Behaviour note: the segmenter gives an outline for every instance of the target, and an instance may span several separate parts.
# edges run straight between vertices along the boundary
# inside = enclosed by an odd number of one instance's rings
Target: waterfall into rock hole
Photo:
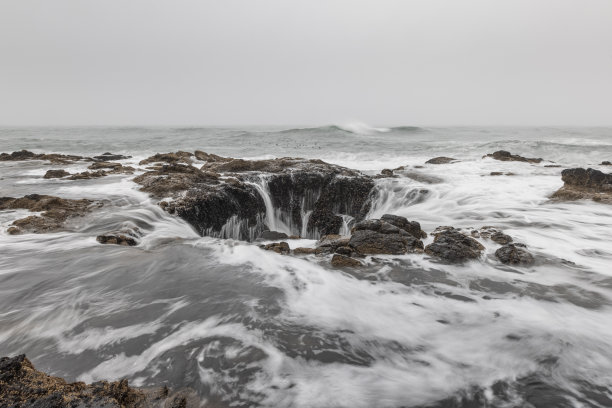
[[[339,232],[339,234],[343,236],[347,236],[350,235],[351,228],[352,228],[355,223],[355,218],[349,215],[342,214],[338,214],[342,217],[343,222],[342,226]]]
[[[274,231],[282,232],[290,235],[294,234],[291,227],[286,224],[281,218],[280,211],[275,210],[268,185],[268,181],[266,175],[260,175],[257,182],[248,183],[255,187],[263,199],[266,210],[265,224],[269,230]]]
[[[374,188],[371,201],[371,208],[366,217],[368,219],[380,218],[383,214],[394,214],[403,208],[423,202],[430,194],[429,190],[415,186],[414,183],[407,179],[384,179],[378,181]]]

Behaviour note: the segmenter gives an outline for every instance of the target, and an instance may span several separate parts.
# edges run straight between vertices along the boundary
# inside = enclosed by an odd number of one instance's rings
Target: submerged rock
[[[483,156],[483,158],[488,157],[501,161],[514,161],[532,163],[539,163],[544,160],[541,158],[529,158],[523,157],[519,155],[514,155],[507,151],[500,150],[490,154]]]
[[[142,235],[139,229],[135,227],[136,228],[129,228],[123,229],[119,231],[111,232],[102,235],[98,235],[96,238],[97,241],[102,244],[112,244],[126,246],[134,246],[138,245],[138,240]]]
[[[44,195],[33,194],[18,198],[4,197],[0,198],[0,210],[15,209],[26,209],[33,212],[42,212],[42,214],[28,217],[14,221],[8,232],[11,234],[18,234],[23,232],[42,233],[57,231],[62,229],[65,222],[68,218],[82,216],[90,211],[93,201],[84,199],[79,200],[65,199],[57,197]]]
[[[534,263],[534,258],[532,254],[524,248],[524,245],[520,244],[507,244],[498,249],[495,253],[495,255],[501,262],[505,264],[518,265],[530,265]]]
[[[360,261],[341,254],[336,254],[332,257],[331,261],[331,265],[335,267],[356,267],[364,265],[360,262]]]
[[[349,247],[353,248],[355,252],[362,255],[385,254],[397,255],[409,252],[414,252],[424,248],[421,240],[417,238],[407,231],[383,220],[365,220],[355,225],[348,243]]]
[[[608,161],[602,161],[600,165],[611,166],[612,166],[612,162]]]
[[[127,379],[111,382],[101,381],[90,384],[86,384],[82,382],[68,383],[64,379],[48,375],[35,369],[32,363],[23,355],[12,357],[0,357],[0,407],[30,407],[45,408],[68,407],[93,408],[143,408],[147,407],[188,408],[199,406],[199,401],[186,391],[172,393],[166,388],[144,390],[130,387]]]
[[[603,202],[612,203],[612,174],[607,174],[591,168],[586,169],[580,168],[574,168],[570,169],[566,169],[562,171],[562,179],[565,185],[554,193],[551,198],[561,200],[569,200],[590,199]]]
[[[433,233],[435,241],[424,248],[426,254],[440,258],[445,261],[452,263],[461,263],[471,259],[477,259],[485,247],[474,239],[462,233],[458,230],[452,227],[440,227]]]
[[[441,156],[442,157],[437,157],[430,159],[425,162],[427,164],[446,164],[455,162],[458,160],[453,158]]]
[[[101,155],[92,157],[94,160],[99,161],[105,162],[117,160],[123,160],[131,158],[133,156],[126,156],[119,154],[115,154],[108,152],[106,152]]]
[[[60,170],[48,170],[43,177],[45,179],[58,178],[62,178],[68,176],[70,176],[70,173],[62,169],[58,169]]]

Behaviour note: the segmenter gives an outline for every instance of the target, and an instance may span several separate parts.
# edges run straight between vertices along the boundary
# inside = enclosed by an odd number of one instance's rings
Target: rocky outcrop
[[[186,164],[174,163],[155,167],[134,179],[141,189],[159,198],[172,197],[173,201],[163,204],[165,209],[180,216],[192,224],[201,234],[250,240],[254,240],[264,231],[281,224],[288,235],[302,235],[312,237],[333,233],[338,233],[344,222],[341,214],[359,220],[363,218],[369,209],[369,194],[375,184],[371,178],[353,170],[316,160],[286,158],[254,161],[219,157],[199,151],[196,157],[207,162],[199,169]],[[168,161],[190,157],[187,153],[179,156],[175,153],[154,156],[153,162],[164,160]]]
[[[516,243],[514,244],[507,244],[496,250],[495,255],[502,263],[512,265],[522,265],[526,266],[534,264],[534,258],[532,254],[525,249],[525,245]]]
[[[410,232],[406,230],[381,219],[382,220],[369,220],[363,221],[355,225],[347,246],[351,248],[357,253],[361,255],[386,254],[396,255],[411,252],[415,252],[423,249],[423,243]],[[403,223],[410,224],[405,218]]]
[[[608,161],[603,161],[599,164],[601,165],[608,166],[612,166],[612,162]]]
[[[483,156],[483,158],[488,157],[501,161],[514,161],[532,163],[539,163],[544,160],[541,158],[529,158],[523,157],[519,155],[514,155],[507,151],[500,150],[490,154]]]
[[[39,233],[54,232],[62,229],[67,218],[82,216],[89,212],[92,206],[93,201],[84,199],[79,200],[65,199],[52,196],[33,194],[18,198],[4,197],[0,198],[0,210],[17,209],[26,209],[33,212],[42,212],[41,214],[28,217],[14,221],[7,231],[11,234],[17,234],[25,232]]]
[[[58,169],[60,170],[48,170],[43,177],[44,179],[61,178],[65,177],[70,176],[70,173],[62,169]]]
[[[68,383],[64,379],[48,375],[35,369],[32,363],[23,354],[15,357],[0,357],[0,407],[25,407],[48,408],[69,407],[92,408],[189,408],[199,406],[199,401],[185,392],[171,393],[167,387],[146,390],[130,387],[126,379],[114,382],[100,381],[89,385],[82,382]]]
[[[471,259],[476,259],[480,257],[481,253],[484,249],[484,246],[474,239],[460,232],[459,230],[452,227],[440,227],[431,234],[435,237],[433,242],[425,247],[425,252],[429,255],[443,260],[450,263],[461,263]]]
[[[92,159],[80,156],[75,155],[53,154],[39,154],[24,150],[9,153],[0,153],[0,161],[14,161],[37,160],[46,160],[56,164],[65,164],[81,160],[87,160],[91,161]]]
[[[158,153],[150,157],[140,161],[139,164],[142,165],[156,163],[164,163],[175,164],[179,163],[188,164],[192,163],[191,157],[195,155],[189,152],[177,151],[178,152],[166,153]]]
[[[571,168],[573,169],[566,169],[562,171],[562,179],[565,185],[554,193],[551,198],[559,200],[568,200],[591,199],[595,201],[600,201],[608,203],[612,203],[612,174],[606,174],[596,169]]]
[[[452,163],[457,161],[457,159],[441,156],[442,157],[437,157],[430,159],[425,162],[427,164],[447,164]]]

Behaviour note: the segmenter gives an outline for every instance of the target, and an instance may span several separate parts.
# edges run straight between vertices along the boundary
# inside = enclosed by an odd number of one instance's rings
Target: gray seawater
[[[53,167],[84,172],[86,164],[61,166],[40,162],[0,162],[0,196],[20,196],[33,193],[102,200],[105,206],[85,217],[72,220],[66,232],[7,236],[6,227],[27,211],[0,211],[0,356],[26,353],[38,368],[69,380],[128,379],[135,385],[195,389],[205,406],[333,407],[612,407],[612,206],[591,202],[557,203],[547,199],[562,183],[559,168],[481,158],[500,148],[529,157],[540,157],[565,167],[606,168],[597,164],[612,159],[612,128],[404,128],[375,129],[356,124],[302,129],[264,128],[0,128],[0,152],[22,150],[93,155],[108,151],[134,156],[123,163],[132,164],[156,152],[199,149],[224,156],[247,158],[292,157],[316,158],[375,174],[384,168],[408,166],[414,174],[441,179],[438,184],[427,184],[422,177],[378,180],[370,218],[390,212],[419,221],[428,233],[441,224],[462,227],[496,226],[526,245],[538,259],[532,268],[503,266],[492,256],[498,246],[486,240],[483,259],[460,266],[440,264],[422,255],[382,256],[354,273],[332,269],[325,258],[278,256],[245,242],[200,237],[186,222],[165,213],[124,174],[82,181],[46,180],[41,176]],[[140,245],[130,248],[97,244],[95,235],[129,224],[138,226],[146,233]],[[423,165],[428,158],[444,155],[462,160],[452,165]],[[512,172],[513,176],[490,177],[492,171]],[[315,241],[305,240],[292,246],[313,246]]]

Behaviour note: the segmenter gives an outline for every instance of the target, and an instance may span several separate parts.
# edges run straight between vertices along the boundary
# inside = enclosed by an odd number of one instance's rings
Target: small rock
[[[381,171],[381,175],[388,176],[389,176],[389,177],[394,175],[393,170],[388,169],[384,169]]]
[[[534,263],[534,258],[531,253],[526,250],[523,245],[519,244],[507,244],[498,249],[495,253],[495,255],[501,262],[505,264],[518,265],[530,265]]]
[[[470,259],[477,259],[484,248],[478,241],[460,232],[456,229],[452,227],[440,227],[433,233],[435,237],[433,243],[425,247],[425,253],[438,257],[450,263],[461,263]]]
[[[430,159],[425,162],[427,164],[446,164],[451,163],[457,161],[457,159],[452,158],[448,157],[440,156],[442,157],[437,157]]]
[[[142,234],[139,229],[135,227],[135,228],[124,229],[120,231],[114,232],[110,232],[96,237],[97,241],[102,244],[112,244],[126,246],[135,246],[139,244],[137,238],[141,238]]]
[[[290,248],[287,242],[281,242],[277,243],[273,243],[265,245],[259,246],[263,249],[266,250],[273,251],[279,254],[285,255],[291,253]]]
[[[344,255],[339,254],[335,254],[332,258],[331,262],[332,266],[337,267],[355,267],[362,266],[361,262],[357,260]]]
[[[43,178],[45,179],[58,178],[62,178],[68,176],[70,176],[70,173],[62,169],[58,169],[60,170],[48,170],[45,174]]]
[[[131,158],[133,156],[126,156],[118,154],[113,154],[109,152],[106,152],[99,156],[94,156],[93,159],[97,161],[102,161],[104,162],[118,160],[123,160]]]

